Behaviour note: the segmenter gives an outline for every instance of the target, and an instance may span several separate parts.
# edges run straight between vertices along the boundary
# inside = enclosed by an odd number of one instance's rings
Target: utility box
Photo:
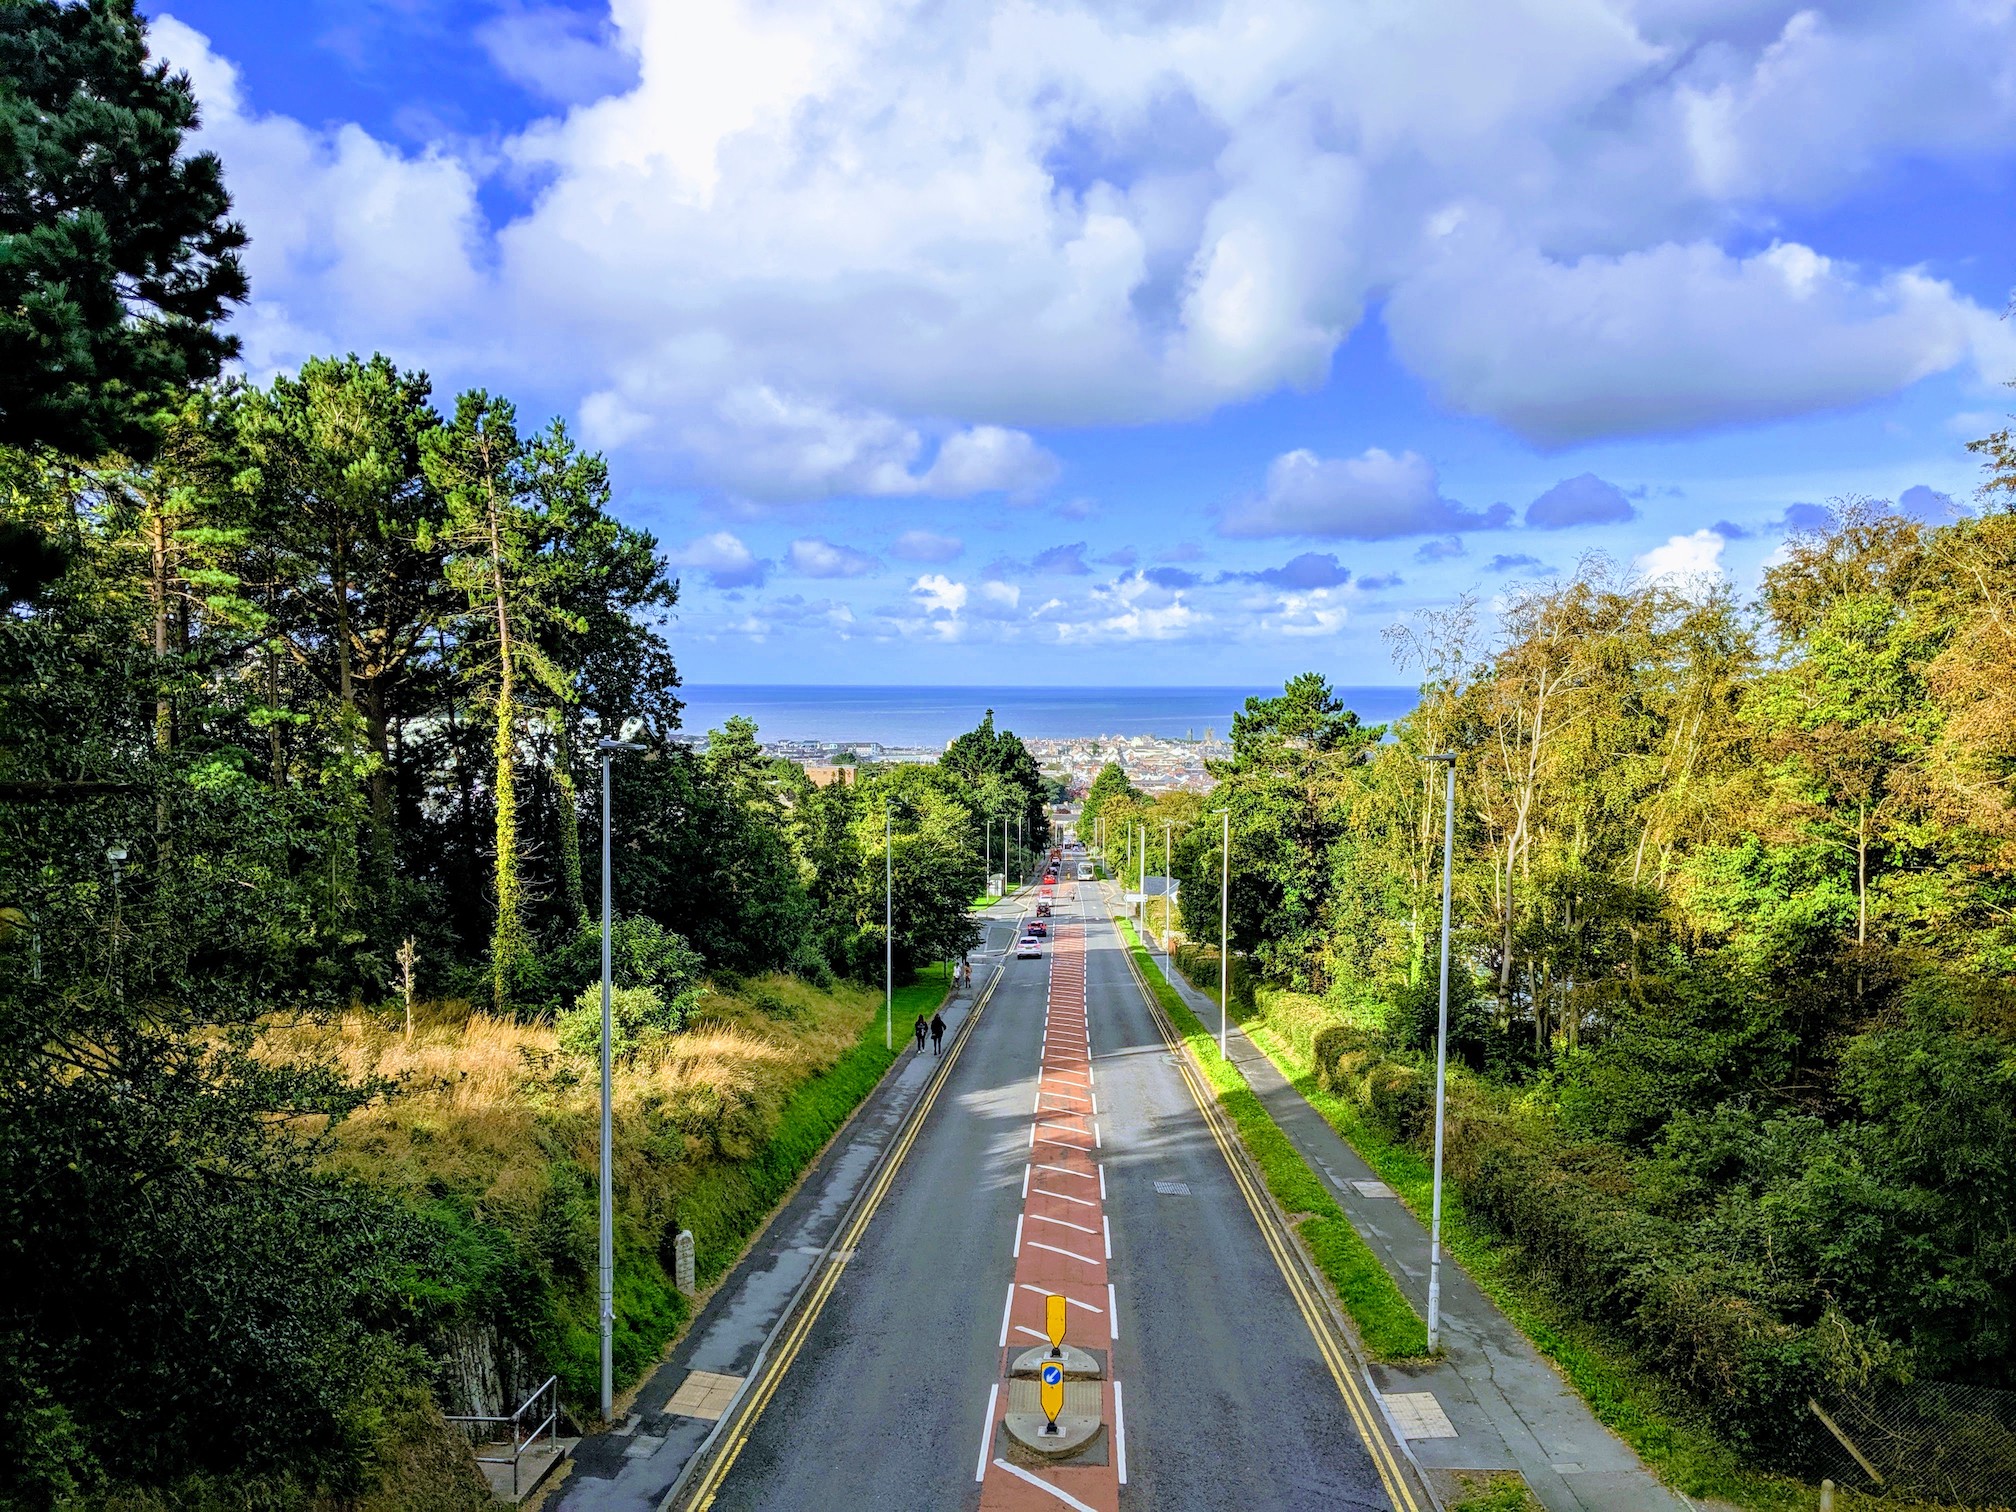
[[[676,1235],[674,1245],[675,1267],[675,1284],[680,1292],[689,1297],[693,1296],[696,1290],[695,1257],[695,1241],[691,1230],[682,1230]]]

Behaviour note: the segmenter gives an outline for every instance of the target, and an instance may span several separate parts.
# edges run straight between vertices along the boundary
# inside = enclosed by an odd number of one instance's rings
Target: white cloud
[[[1304,0],[920,7],[907,0],[730,0],[683,6],[612,0],[605,27],[524,2],[486,25],[481,39],[507,74],[570,105],[502,143],[396,150],[352,125],[321,129],[246,109],[233,72],[188,26],[162,18],[156,46],[196,76],[214,146],[251,232],[255,304],[241,323],[255,368],[372,346],[576,407],[589,437],[665,474],[762,498],[1032,495],[1058,476],[1040,428],[1188,418],[1285,387],[1316,387],[1368,306],[1383,301],[1396,355],[1456,407],[1495,418],[1544,443],[1755,421],[1863,401],[1971,360],[1998,381],[2016,368],[2016,338],[1947,283],[1910,268],[1846,267],[1821,246],[1734,252],[1790,198],[1839,206],[1900,163],[1961,163],[2004,151],[2016,126],[2016,8],[2000,0],[1803,8],[1788,0]],[[486,224],[476,189],[507,175],[533,198],[507,225]]]
[[[1249,537],[1295,535],[1371,540],[1504,526],[1510,519],[1510,507],[1496,504],[1486,511],[1472,511],[1442,496],[1434,466],[1416,452],[1393,454],[1373,447],[1357,458],[1325,459],[1304,448],[1282,454],[1270,465],[1263,493],[1232,504],[1219,525],[1224,535]]]
[[[511,4],[476,29],[475,37],[501,72],[539,97],[562,104],[585,101],[635,84],[637,71],[635,59],[625,54],[605,28],[593,26],[583,14],[565,7]]]
[[[444,147],[406,156],[351,123],[319,131],[282,115],[252,113],[246,106],[236,66],[217,55],[203,35],[168,14],[151,22],[150,43],[155,54],[190,74],[202,107],[202,127],[195,144],[223,157],[234,213],[252,232],[245,260],[256,298],[235,327],[244,339],[246,367],[261,377],[308,356],[346,350],[397,349],[413,331],[444,332],[471,314],[483,287],[476,269],[483,229],[476,191],[481,171]]]
[[[1721,534],[1711,529],[1701,529],[1687,535],[1674,535],[1663,544],[1653,548],[1635,558],[1633,567],[1645,579],[1684,586],[1722,575],[1721,558],[1727,542]]]
[[[957,537],[939,534],[926,530],[914,529],[902,533],[891,546],[891,554],[905,561],[938,563],[949,561],[964,553],[964,543]]]
[[[742,540],[729,531],[717,531],[700,537],[667,554],[676,567],[704,571],[716,588],[732,588],[760,584],[766,577],[769,564],[757,558]]]
[[[1668,243],[1615,256],[1592,254],[1569,264],[1482,234],[1466,236],[1394,293],[1385,313],[1398,353],[1455,408],[1499,419],[1536,443],[1556,447],[1621,434],[1671,433],[1847,406],[1888,394],[1976,354],[1999,363],[2008,340],[1997,319],[1956,294],[1949,284],[1909,270],[1869,281],[1800,244],[1782,243],[1740,260],[1709,243]]]
[[[836,578],[860,576],[873,571],[880,565],[873,556],[819,537],[794,539],[787,550],[786,561],[792,570],[806,576],[818,578]]]
[[[965,608],[969,595],[967,585],[941,574],[927,574],[916,579],[910,590],[928,615],[957,615]]]

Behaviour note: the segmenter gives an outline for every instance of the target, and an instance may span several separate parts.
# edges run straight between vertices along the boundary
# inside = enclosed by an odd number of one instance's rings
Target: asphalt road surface
[[[1061,886],[1056,918],[1083,957],[1083,1031],[1089,1035],[1097,1117],[1051,1128],[1064,1141],[1082,1128],[1097,1144],[1055,1159],[1083,1164],[1101,1180],[1099,1223],[1040,1231],[1102,1265],[1084,1275],[1109,1279],[1112,1319],[1086,1312],[1086,1341],[1110,1352],[1108,1378],[1125,1384],[1119,1422],[1111,1414],[1089,1468],[1032,1477],[996,1463],[1013,1458],[1000,1427],[1005,1360],[1017,1343],[1003,1306],[1019,1273],[1028,1276],[1023,1229],[1040,1223],[1025,1180],[1043,1159],[1038,1067],[1055,1065],[1046,1047],[1055,942],[1041,961],[1011,961],[892,1186],[797,1356],[752,1428],[712,1504],[723,1511],[805,1512],[814,1508],[928,1509],[1113,1507],[1206,1512],[1391,1507],[1367,1448],[1245,1201],[1143,1002],[1093,884]],[[1057,1022],[1077,1033],[1075,969]]]

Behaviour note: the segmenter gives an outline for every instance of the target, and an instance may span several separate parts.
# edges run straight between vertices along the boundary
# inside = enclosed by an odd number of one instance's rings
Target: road
[[[1061,888],[1056,935],[1043,961],[1010,961],[865,1233],[713,1496],[715,1509],[908,1508],[1199,1509],[1391,1508],[1394,1504],[1313,1331],[1141,996],[1093,885]],[[1102,1399],[1107,1425],[1084,1462],[1055,1469],[1013,1451],[998,1424],[1007,1400],[1007,1359],[1041,1330],[1042,1290],[1073,1297],[1071,1343],[1110,1353]]]

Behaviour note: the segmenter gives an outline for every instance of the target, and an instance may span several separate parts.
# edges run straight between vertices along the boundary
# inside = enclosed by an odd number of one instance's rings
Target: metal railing
[[[484,1429],[509,1424],[511,1449],[510,1455],[476,1453],[478,1463],[510,1464],[512,1468],[512,1494],[514,1498],[522,1494],[520,1486],[520,1466],[523,1459],[543,1438],[556,1443],[555,1429],[558,1423],[557,1376],[549,1376],[511,1415],[446,1415],[447,1421],[462,1425],[469,1430],[479,1449],[504,1442],[502,1437],[478,1436],[475,1430],[480,1424]],[[536,1425],[527,1430],[526,1423],[531,1418],[538,1418]]]
[[[1835,1394],[1830,1401],[1809,1400],[1808,1409],[1821,1431],[1816,1433],[1821,1471],[1834,1480],[1875,1497],[1893,1496],[1957,1508],[2005,1508],[2016,1505],[2016,1392],[1951,1384],[1916,1383]]]

